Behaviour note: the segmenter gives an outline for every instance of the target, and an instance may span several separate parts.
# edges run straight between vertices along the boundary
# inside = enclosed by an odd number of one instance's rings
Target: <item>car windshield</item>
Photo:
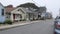
[[[56,19],[60,19],[60,17],[56,17]]]
[[[60,19],[60,17],[56,18],[59,19]]]
[[[59,24],[60,22],[60,17],[56,17],[56,22],[57,20]],[[60,27],[57,27],[55,28],[60,30]]]

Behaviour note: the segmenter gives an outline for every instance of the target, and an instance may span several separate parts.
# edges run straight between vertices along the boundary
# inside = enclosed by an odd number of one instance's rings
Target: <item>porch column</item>
[[[29,14],[27,12],[26,16],[26,20],[29,21],[30,21],[29,18]]]
[[[13,14],[11,12],[11,18],[10,18],[13,22]]]

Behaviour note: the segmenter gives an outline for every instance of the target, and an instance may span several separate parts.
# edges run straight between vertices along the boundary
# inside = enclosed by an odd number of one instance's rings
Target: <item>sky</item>
[[[47,7],[47,12],[51,12],[54,18],[58,15],[59,15],[60,2],[60,0],[32,0],[34,1],[30,0],[0,0],[0,4],[1,3],[5,6],[10,5],[11,4],[15,7],[21,4],[23,4],[29,2],[35,3],[38,7],[45,6]]]

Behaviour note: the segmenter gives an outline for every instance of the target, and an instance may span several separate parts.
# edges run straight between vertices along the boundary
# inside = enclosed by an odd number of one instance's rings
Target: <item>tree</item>
[[[39,7],[39,9],[35,10],[39,13],[46,12],[47,8],[44,6],[43,7]]]
[[[22,4],[16,7],[30,7],[35,9],[39,9],[38,8],[34,3],[24,3],[26,4]]]

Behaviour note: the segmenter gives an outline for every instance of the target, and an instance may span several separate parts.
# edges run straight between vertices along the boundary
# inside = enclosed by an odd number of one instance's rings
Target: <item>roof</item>
[[[0,5],[4,7],[1,2]]]
[[[5,8],[6,12],[8,12],[8,13],[15,9],[16,8]]]
[[[34,13],[32,9],[31,11],[29,8],[19,7],[25,12],[30,13]]]
[[[39,10],[38,8],[35,12],[42,13],[42,12],[46,12],[46,9],[48,9],[44,6],[40,7],[39,6]]]
[[[9,13],[16,8],[11,5],[9,5],[5,7],[5,11],[8,13]]]
[[[7,10],[5,11],[9,13],[17,9],[21,9],[24,13],[34,13],[34,11],[24,7],[20,7],[16,8],[4,8]],[[36,13],[36,12],[35,11],[35,13]]]
[[[31,11],[26,8],[22,8],[22,10],[26,12],[31,13]]]
[[[16,8],[13,10],[20,9],[25,13],[32,13],[34,12],[24,7],[20,7]]]

